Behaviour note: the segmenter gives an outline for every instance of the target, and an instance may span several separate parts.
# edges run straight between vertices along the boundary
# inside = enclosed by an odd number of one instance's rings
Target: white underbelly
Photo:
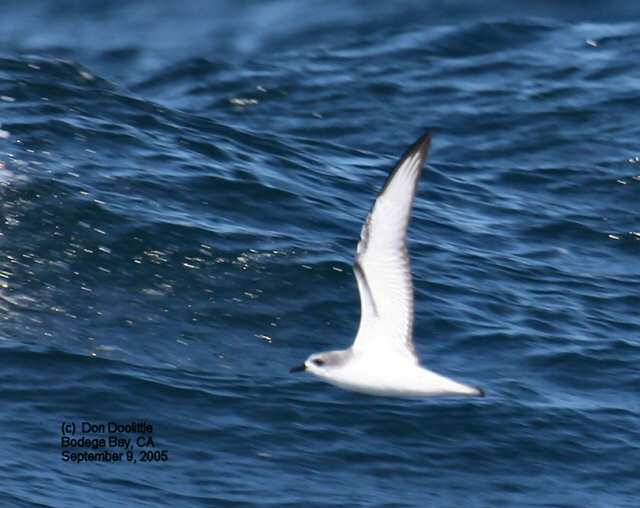
[[[398,364],[373,365],[369,364],[353,365],[347,370],[337,373],[326,381],[341,388],[357,392],[381,396],[418,398],[453,395],[477,395],[476,390],[469,386],[462,384],[416,365],[402,362]]]

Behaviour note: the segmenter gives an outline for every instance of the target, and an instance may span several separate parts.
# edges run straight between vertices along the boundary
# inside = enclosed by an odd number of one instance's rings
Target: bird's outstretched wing
[[[417,363],[413,342],[414,301],[412,280],[407,244],[407,229],[418,184],[431,142],[431,133],[426,133],[411,146],[390,173],[363,226],[354,266],[361,302],[361,321],[352,348],[378,354],[403,354]]]

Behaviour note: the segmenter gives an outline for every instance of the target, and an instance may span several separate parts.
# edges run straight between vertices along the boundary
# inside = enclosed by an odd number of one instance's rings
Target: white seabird
[[[450,379],[422,367],[416,355],[413,342],[414,298],[407,243],[407,229],[418,184],[431,142],[431,133],[426,133],[410,147],[390,173],[362,228],[353,269],[356,277],[361,303],[361,317],[356,337],[351,347],[345,350],[311,354],[304,363],[289,372],[306,371],[324,381],[345,389],[377,395],[416,398],[453,395],[484,396],[483,390]]]

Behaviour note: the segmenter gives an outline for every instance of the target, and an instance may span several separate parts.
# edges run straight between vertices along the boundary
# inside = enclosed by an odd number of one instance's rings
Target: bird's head
[[[342,366],[346,360],[346,356],[348,355],[348,351],[331,351],[327,352],[315,353],[310,355],[304,363],[289,370],[291,373],[300,372],[307,372],[320,377],[327,377],[331,371]]]

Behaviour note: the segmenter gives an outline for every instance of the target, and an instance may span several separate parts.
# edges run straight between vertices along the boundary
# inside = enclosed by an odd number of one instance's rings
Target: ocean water
[[[338,507],[640,507],[640,6],[635,1],[553,2],[329,2],[81,1],[4,1],[0,23],[0,505],[10,507]],[[349,393],[287,371],[312,352],[349,346],[358,324],[359,302],[351,265],[362,221],[396,158],[427,128],[433,132],[433,147],[416,201],[409,237],[416,296],[415,344],[425,366],[486,389],[485,399],[396,400]],[[62,444],[64,438],[91,438],[95,449]],[[124,451],[121,462],[104,462],[104,451]],[[135,440],[122,448],[108,438]],[[111,431],[108,422],[132,427]]]

